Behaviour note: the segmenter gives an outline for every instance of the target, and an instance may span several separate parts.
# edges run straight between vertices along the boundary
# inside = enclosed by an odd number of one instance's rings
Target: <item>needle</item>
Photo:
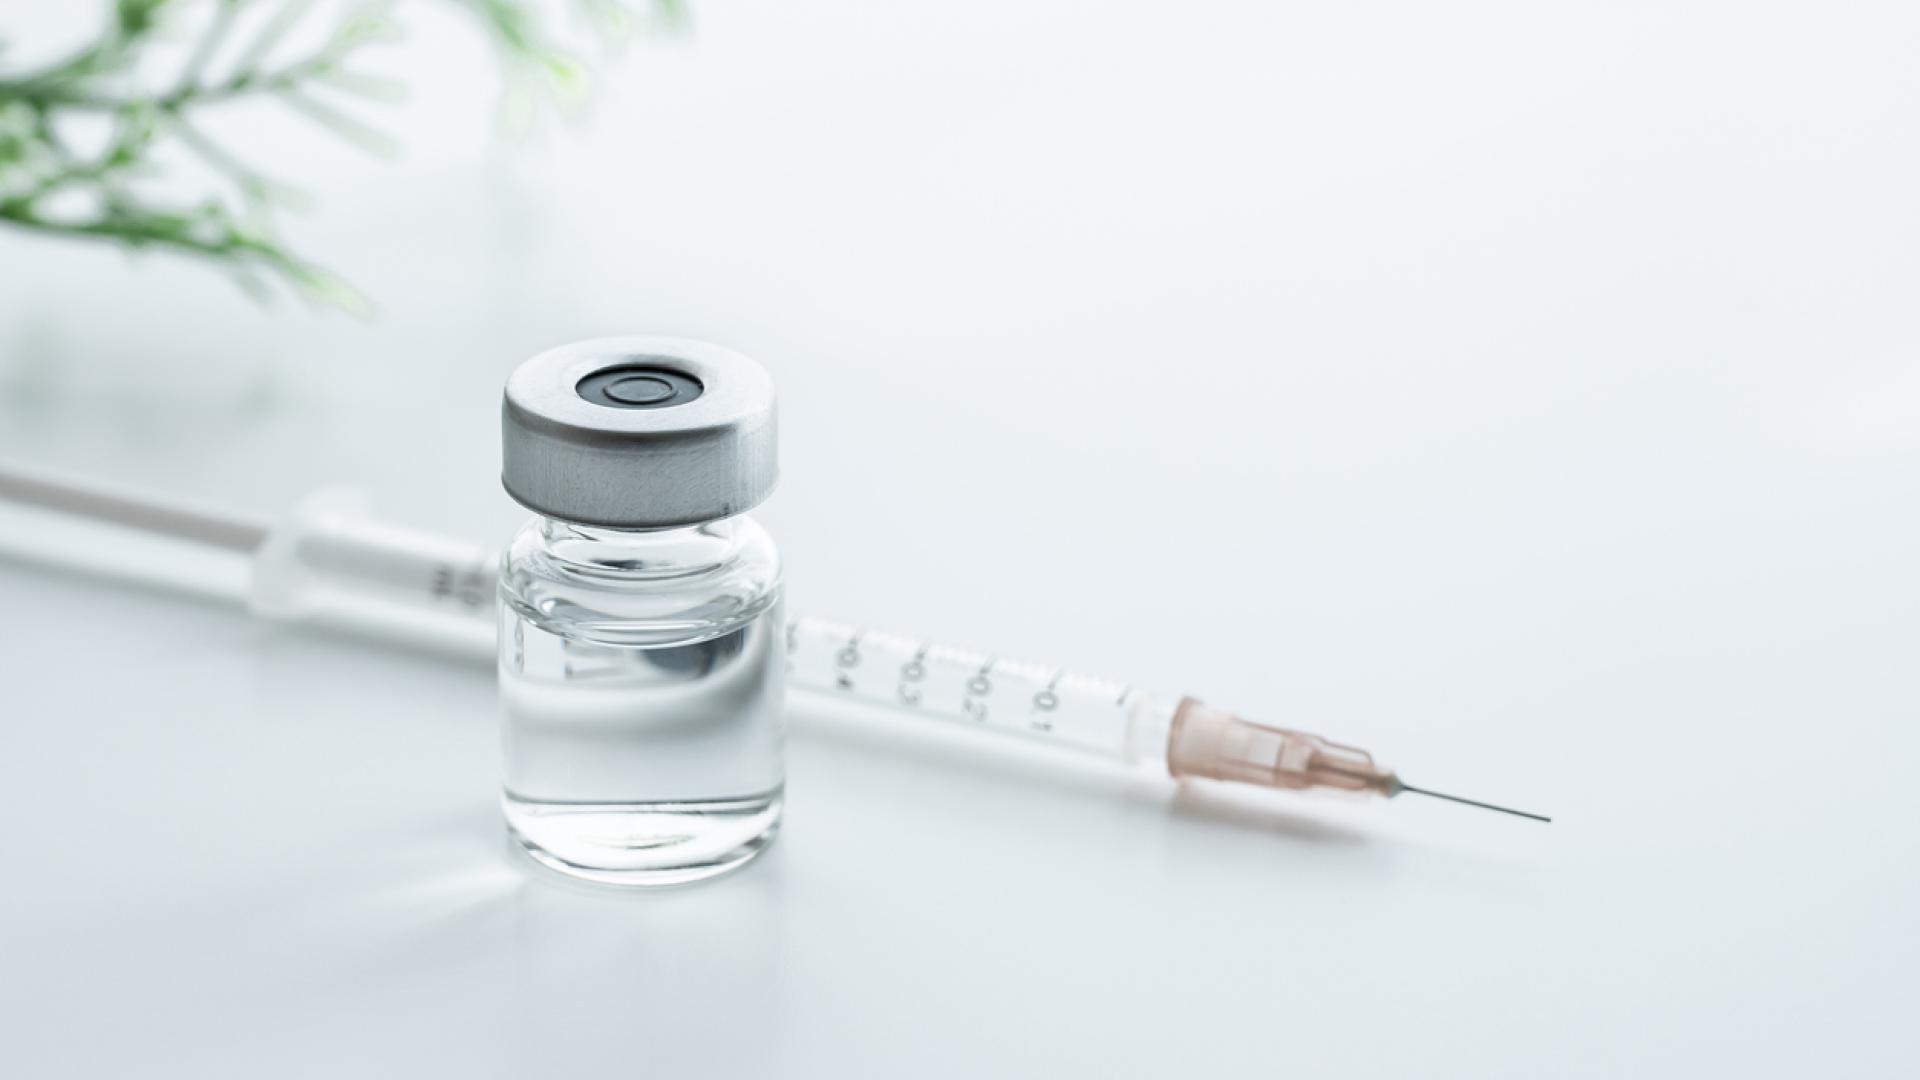
[[[1551,818],[1547,816],[1487,803],[1408,785],[1403,782],[1395,784],[1397,792],[1409,792],[1509,814],[1543,822],[1550,822]]]

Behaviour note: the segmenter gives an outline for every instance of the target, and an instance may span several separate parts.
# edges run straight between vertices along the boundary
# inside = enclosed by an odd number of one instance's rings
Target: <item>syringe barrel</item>
[[[789,686],[848,698],[908,715],[941,719],[991,732],[1015,735],[1129,762],[1163,767],[1176,700],[1157,696],[1126,685],[924,641],[808,618],[795,618],[788,627]]]

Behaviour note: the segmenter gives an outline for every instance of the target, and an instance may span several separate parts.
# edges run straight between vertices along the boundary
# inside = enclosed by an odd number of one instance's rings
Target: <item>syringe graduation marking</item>
[[[1032,701],[1032,715],[1029,725],[1035,730],[1044,732],[1051,731],[1054,722],[1045,715],[1057,709],[1059,705],[1058,685],[1065,672],[1061,669],[1056,669],[1046,685],[1034,694]]]
[[[922,689],[916,684],[924,680],[926,673],[926,666],[924,661],[931,644],[922,644],[907,663],[902,666],[900,676],[901,682],[897,690],[898,696],[903,703],[915,706],[919,705],[922,699]]]
[[[865,631],[856,631],[850,638],[848,642],[836,655],[837,668],[835,682],[837,688],[844,691],[852,691],[855,687],[849,670],[859,665],[861,657],[858,646]]]
[[[992,692],[993,687],[989,675],[998,657],[989,657],[973,676],[965,683],[965,697],[962,704],[965,712],[975,721],[984,723],[990,711],[986,699]]]

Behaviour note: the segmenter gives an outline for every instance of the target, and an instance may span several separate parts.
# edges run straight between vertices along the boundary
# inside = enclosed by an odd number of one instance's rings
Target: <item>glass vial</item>
[[[713,346],[675,339],[614,337],[551,350],[523,364],[508,381],[503,413],[504,486],[535,514],[502,556],[499,672],[503,714],[503,806],[511,836],[536,861],[568,875],[614,884],[663,885],[697,881],[743,864],[770,844],[780,821],[784,772],[781,708],[784,661],[780,563],[768,534],[742,513],[770,494],[776,477],[774,405],[770,379],[752,360]]]

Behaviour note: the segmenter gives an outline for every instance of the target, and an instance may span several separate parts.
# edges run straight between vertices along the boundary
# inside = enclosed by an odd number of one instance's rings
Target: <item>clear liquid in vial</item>
[[[770,844],[781,818],[783,776],[781,699],[784,659],[781,607],[776,603],[748,620],[692,640],[638,646],[593,640],[556,613],[536,613],[511,602],[502,605],[501,689],[504,711],[504,810],[512,835],[532,858],[567,875],[615,884],[666,885],[700,880],[742,865]]]

